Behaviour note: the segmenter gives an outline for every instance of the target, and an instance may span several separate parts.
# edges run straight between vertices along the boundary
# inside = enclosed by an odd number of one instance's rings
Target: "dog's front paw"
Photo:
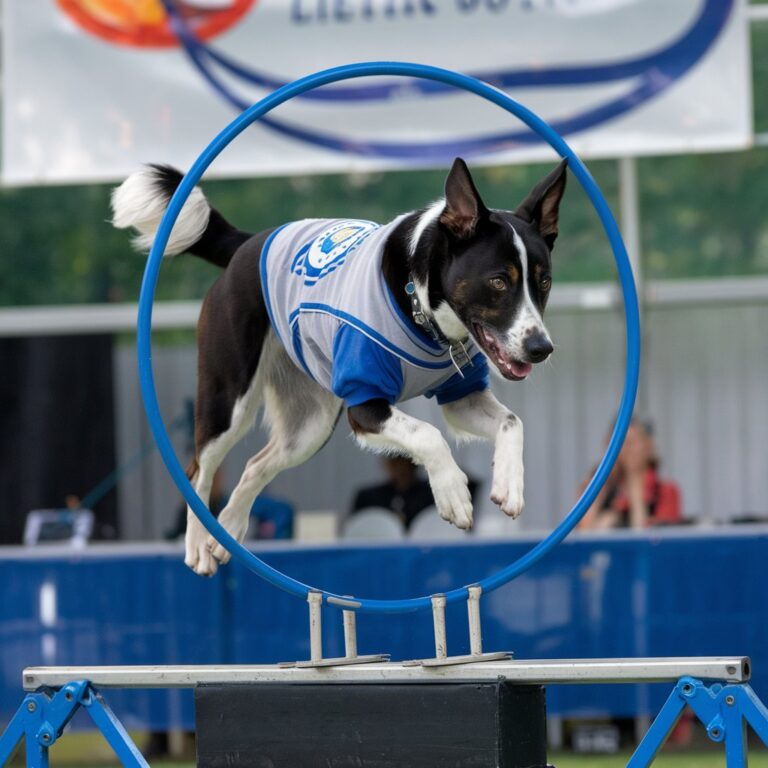
[[[218,519],[220,523],[227,531],[234,538],[240,543],[244,541],[248,526],[249,519],[248,510],[244,514],[239,510],[228,507],[221,512]],[[212,536],[208,536],[206,544],[207,549],[211,555],[219,564],[224,565],[230,561],[231,557],[231,553]]]
[[[497,461],[494,467],[493,481],[491,492],[491,500],[500,507],[505,514],[515,519],[520,515],[524,507],[524,498],[523,467],[521,462]]]
[[[468,487],[468,480],[466,476],[457,466],[452,469],[440,471],[432,474],[430,478],[433,494],[438,512],[443,519],[464,530],[468,530],[472,527],[473,519],[473,512],[471,496]]]
[[[185,564],[198,575],[210,577],[216,574],[218,565],[207,546],[208,532],[193,513],[188,512],[187,530],[185,536]]]
[[[491,490],[491,501],[501,507],[501,511],[512,518],[520,517],[526,502],[523,498],[523,472],[518,472],[516,477],[510,478],[509,483],[494,481]]]

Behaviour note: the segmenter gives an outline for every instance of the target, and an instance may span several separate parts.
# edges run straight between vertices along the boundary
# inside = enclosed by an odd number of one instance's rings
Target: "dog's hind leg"
[[[264,366],[261,362],[269,358],[267,347],[269,338],[267,313],[256,304],[238,298],[230,283],[248,284],[228,270],[214,285],[205,299],[198,324],[198,382],[195,419],[195,459],[188,473],[197,493],[204,503],[208,504],[215,473],[230,450],[252,427],[262,402]],[[188,508],[185,541],[185,564],[201,575],[211,576],[216,572],[217,564],[206,545],[208,532],[192,511]],[[251,286],[251,293],[261,289]]]
[[[196,421],[196,442],[198,449],[196,461],[191,479],[197,493],[204,502],[208,505],[214,476],[227,454],[252,427],[262,400],[261,366],[258,367],[246,391],[239,397],[227,398],[225,394],[206,392],[201,387],[198,394]],[[185,540],[185,564],[200,575],[211,576],[217,571],[217,565],[206,545],[209,534],[195,514],[188,507]],[[223,430],[215,417],[226,409],[230,414],[228,425]]]
[[[247,531],[251,506],[260,492],[280,472],[305,462],[323,446],[330,436],[338,419],[341,407],[341,401],[318,385],[294,365],[272,333],[267,338],[259,367],[263,372],[264,417],[270,431],[270,438],[266,446],[256,455],[250,459],[226,507],[219,516],[219,521],[238,542],[242,542]],[[207,546],[214,559],[223,565],[229,561],[231,554],[212,537],[208,537]]]

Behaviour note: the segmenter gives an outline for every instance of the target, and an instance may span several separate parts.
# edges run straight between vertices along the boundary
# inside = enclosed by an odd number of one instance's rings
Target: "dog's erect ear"
[[[465,239],[470,237],[474,234],[478,221],[483,215],[487,214],[487,210],[476,188],[467,166],[463,159],[456,158],[446,180],[445,189],[446,206],[440,217],[440,223],[447,227],[458,238]]]
[[[551,250],[558,234],[559,205],[565,190],[567,175],[567,159],[563,159],[560,164],[541,181],[537,184],[514,213],[527,221],[536,225],[542,237]]]

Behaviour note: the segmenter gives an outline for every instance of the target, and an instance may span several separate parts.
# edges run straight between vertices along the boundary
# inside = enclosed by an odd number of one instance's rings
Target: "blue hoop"
[[[368,613],[402,613],[431,608],[430,596],[396,600],[382,600],[344,597],[308,586],[281,573],[244,548],[220,524],[195,492],[176,456],[164,425],[156,395],[151,359],[151,329],[153,301],[161,263],[172,228],[187,198],[208,167],[224,148],[246,128],[276,107],[300,94],[337,81],[362,77],[386,75],[426,79],[446,84],[475,94],[511,113],[546,140],[561,157],[568,158],[570,168],[594,206],[612,248],[623,292],[627,340],[625,384],[616,422],[606,451],[592,479],[573,509],[547,537],[516,561],[478,583],[485,592],[492,591],[520,575],[540,560],[565,538],[585,514],[608,477],[618,455],[631,419],[638,384],[640,356],[640,327],[637,297],[631,267],[616,223],[605,199],[585,166],[561,137],[546,122],[504,93],[474,78],[448,70],[419,64],[399,62],[369,62],[342,66],[318,72],[285,85],[256,103],[233,120],[202,152],[183,179],[172,198],[158,229],[146,266],[140,294],[137,331],[139,376],[146,413],[159,450],[176,485],[205,528],[241,563],[272,584],[305,600],[310,591],[322,592],[324,602]],[[445,593],[448,604],[468,599],[468,589],[464,586]]]

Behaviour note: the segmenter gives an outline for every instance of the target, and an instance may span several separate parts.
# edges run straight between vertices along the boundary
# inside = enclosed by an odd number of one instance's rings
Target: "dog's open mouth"
[[[479,323],[473,323],[474,335],[483,349],[504,377],[511,380],[523,380],[529,375],[533,367],[531,363],[518,360],[514,358],[506,351],[497,335],[487,327]]]

